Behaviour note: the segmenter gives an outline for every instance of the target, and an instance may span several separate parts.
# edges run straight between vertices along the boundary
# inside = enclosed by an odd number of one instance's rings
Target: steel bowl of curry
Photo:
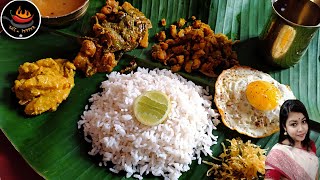
[[[42,24],[46,26],[57,27],[61,27],[69,25],[82,17],[86,12],[89,6],[89,0],[45,0],[47,1],[39,0],[32,0],[32,1],[38,8],[40,12],[42,21]]]

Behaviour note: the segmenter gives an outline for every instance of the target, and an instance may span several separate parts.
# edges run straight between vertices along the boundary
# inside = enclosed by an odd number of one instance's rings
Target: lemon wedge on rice
[[[145,125],[152,126],[158,125],[159,124],[165,121],[170,111],[171,107],[170,98],[169,100],[168,96],[160,91],[153,90],[151,91],[147,91],[143,93],[135,99],[133,106],[134,115],[139,122]]]

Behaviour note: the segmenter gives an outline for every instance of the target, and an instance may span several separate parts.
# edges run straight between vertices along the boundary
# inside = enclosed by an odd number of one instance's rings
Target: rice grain
[[[217,137],[211,133],[219,122],[217,112],[211,108],[212,104],[212,96],[208,95],[208,90],[201,87],[168,70],[161,70],[157,69],[153,70],[138,68],[137,72],[129,74],[120,74],[116,72],[107,75],[108,79],[100,84],[103,91],[92,95],[89,101],[91,105],[86,106],[83,114],[78,122],[78,128],[83,128],[86,141],[90,142],[91,138],[92,150],[88,153],[93,156],[98,154],[103,156],[102,161],[104,165],[110,161],[115,165],[109,170],[115,173],[122,171],[126,171],[126,177],[134,177],[138,179],[142,179],[143,175],[150,173],[156,176],[162,176],[166,179],[177,179],[181,176],[182,172],[188,171],[193,160],[198,159],[198,163],[201,164],[201,153],[206,154],[212,154],[210,147],[217,143]],[[161,91],[169,97],[171,104],[171,111],[166,121],[156,126],[146,126],[137,121],[133,114],[133,101],[142,93],[150,90],[156,90]]]

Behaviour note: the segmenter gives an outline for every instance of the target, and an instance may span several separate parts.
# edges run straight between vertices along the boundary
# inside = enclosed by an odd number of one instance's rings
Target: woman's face
[[[302,113],[298,112],[291,112],[288,114],[288,118],[286,122],[285,129],[290,137],[295,141],[295,144],[299,144],[304,140],[306,135],[308,131],[308,125],[306,119],[306,118]]]

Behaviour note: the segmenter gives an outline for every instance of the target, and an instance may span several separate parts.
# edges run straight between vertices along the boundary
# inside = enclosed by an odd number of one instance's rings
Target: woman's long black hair
[[[284,128],[286,124],[287,119],[290,112],[297,112],[301,113],[305,116],[307,124],[308,124],[308,130],[304,140],[302,142],[302,147],[303,147],[307,148],[308,152],[311,148],[310,145],[310,140],[309,133],[310,135],[309,117],[306,109],[304,105],[301,101],[297,100],[286,100],[282,105],[280,109],[280,116],[279,114],[280,122],[280,133],[278,143],[282,143],[285,139],[288,139],[290,143],[290,146],[294,146],[295,142],[289,135],[290,134],[284,135],[285,130]]]

